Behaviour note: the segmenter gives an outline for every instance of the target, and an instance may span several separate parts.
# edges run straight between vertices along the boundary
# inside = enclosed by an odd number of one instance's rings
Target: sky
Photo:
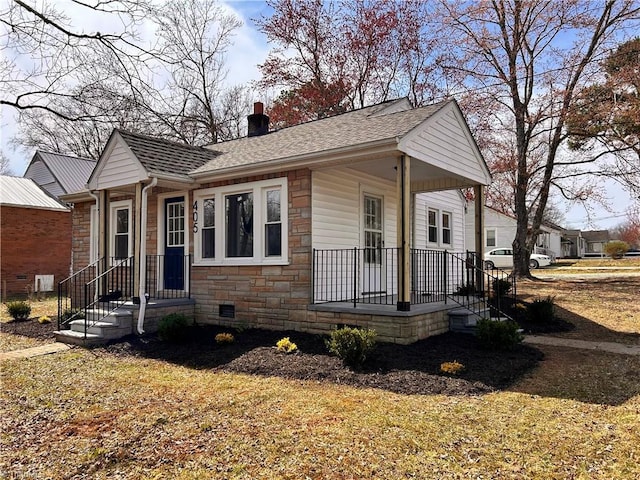
[[[242,84],[259,79],[260,75],[257,65],[265,61],[270,46],[264,35],[258,31],[252,19],[258,18],[262,15],[268,16],[271,10],[263,1],[243,0],[228,0],[223,2],[241,18],[244,25],[236,34],[234,44],[227,57],[227,64],[229,71],[228,80],[230,84]],[[597,205],[592,205],[591,218],[583,206],[575,206],[565,212],[565,221],[561,224],[566,228],[576,228],[584,230],[613,228],[626,219],[625,211],[633,201],[627,192],[612,180],[605,183],[607,208]],[[19,176],[23,175],[35,151],[16,148],[11,144],[11,139],[17,132],[17,116],[14,110],[5,106],[0,106],[0,148],[9,160],[12,173]],[[89,21],[85,16],[78,20],[86,31],[98,30],[105,31],[105,27],[100,25],[100,20],[95,18]],[[73,21],[73,7],[65,7]],[[57,0],[56,6],[63,5],[70,0]],[[566,211],[562,205],[561,210]]]

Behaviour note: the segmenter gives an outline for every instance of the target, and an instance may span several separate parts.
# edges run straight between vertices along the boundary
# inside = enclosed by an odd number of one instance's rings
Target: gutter
[[[158,179],[153,176],[151,183],[146,186],[142,189],[141,212],[141,218],[140,233],[141,237],[140,248],[140,262],[142,262],[146,257],[146,244],[148,197],[147,196],[148,191],[157,185]],[[146,278],[146,268],[142,268],[142,263],[140,263],[141,267],[139,275],[139,291],[140,305],[137,326],[137,330],[140,335],[144,334],[143,324],[146,311],[146,307],[147,299],[145,290]]]

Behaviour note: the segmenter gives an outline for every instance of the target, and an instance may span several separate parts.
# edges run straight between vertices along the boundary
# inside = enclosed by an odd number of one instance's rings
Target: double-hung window
[[[288,245],[287,210],[286,206],[287,192],[287,177],[269,180],[212,188],[194,192],[193,219],[195,238],[195,263],[203,265],[282,264],[287,262]]]
[[[453,244],[452,229],[452,214],[449,212],[440,211],[439,209],[431,208],[427,208],[427,244],[434,247],[438,246],[446,248],[450,248]]]
[[[128,258],[132,253],[132,238],[131,217],[132,203],[129,199],[124,201],[118,201],[110,203],[110,255],[115,260],[120,260]]]
[[[427,214],[428,243],[433,244],[438,244],[438,214],[437,210],[432,209],[428,209]]]
[[[486,247],[495,247],[497,244],[497,239],[496,230],[494,229],[486,229],[485,233],[485,237]]]
[[[441,232],[442,240],[442,244],[447,246],[451,246],[452,242],[452,234],[451,217],[451,213],[446,212],[442,212],[441,216],[442,220],[441,224],[442,226],[442,234]]]

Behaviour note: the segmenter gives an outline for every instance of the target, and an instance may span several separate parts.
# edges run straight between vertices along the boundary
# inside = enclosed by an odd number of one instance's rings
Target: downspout
[[[143,326],[146,309],[146,305],[147,299],[145,294],[146,274],[146,243],[147,221],[147,192],[157,184],[157,178],[153,176],[151,183],[142,189],[141,212],[140,239],[141,237],[140,248],[140,254],[139,291],[140,305],[137,326],[137,330],[140,335],[144,334]]]

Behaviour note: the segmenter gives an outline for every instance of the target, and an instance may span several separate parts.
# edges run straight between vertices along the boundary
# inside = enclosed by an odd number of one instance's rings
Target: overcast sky
[[[227,64],[229,71],[228,80],[230,84],[243,84],[259,78],[259,72],[256,66],[265,60],[269,48],[264,35],[258,32],[252,19],[258,18],[262,15],[270,15],[270,9],[263,1],[251,0],[228,0],[219,2],[229,5],[243,21],[244,25],[236,34],[234,44],[227,55]],[[563,226],[567,228],[579,228],[583,230],[614,227],[622,222],[625,218],[624,212],[632,201],[628,194],[614,182],[607,182],[607,195],[610,201],[609,211],[601,207],[594,207],[595,214],[592,223],[588,223],[585,210],[581,207],[574,207],[566,214]],[[34,153],[32,150],[15,149],[9,142],[16,132],[16,115],[13,109],[3,106],[0,109],[0,148],[10,160],[10,167],[14,175],[22,176]],[[85,29],[91,30],[91,25],[87,23],[87,19],[83,18],[82,24]],[[66,0],[59,0],[59,4]]]

